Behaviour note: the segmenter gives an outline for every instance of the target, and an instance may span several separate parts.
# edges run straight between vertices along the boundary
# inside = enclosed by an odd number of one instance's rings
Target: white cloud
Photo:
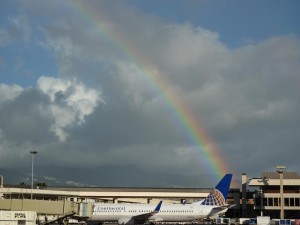
[[[45,95],[49,96],[50,100],[49,110],[51,115],[54,119],[54,123],[50,129],[58,136],[61,141],[65,141],[68,135],[64,128],[76,125],[79,125],[85,122],[85,117],[92,113],[99,102],[104,102],[101,98],[101,93],[94,89],[88,88],[82,83],[75,80],[65,80],[57,78],[47,77],[43,76],[38,79],[38,87]]]
[[[1,95],[0,102],[0,107],[3,102],[10,101],[14,99],[21,94],[24,89],[18,85],[14,84],[13,85],[1,84],[0,82],[0,97]]]
[[[81,56],[81,53],[80,48],[73,44],[72,41],[71,37],[62,37],[55,40],[55,41],[50,38],[49,38],[47,43],[46,46],[51,49],[59,56],[76,58]]]
[[[212,64],[216,59],[224,57],[224,55],[226,48],[221,43],[218,39],[218,34],[205,29],[198,27],[197,29],[189,24],[184,24],[175,26],[167,27],[167,29],[170,33],[171,38],[166,41],[166,45],[163,58],[168,61],[168,66],[174,65],[177,68],[185,67],[186,69],[191,66],[199,65],[199,63],[203,64],[205,62]],[[213,60],[210,62],[207,60]]]

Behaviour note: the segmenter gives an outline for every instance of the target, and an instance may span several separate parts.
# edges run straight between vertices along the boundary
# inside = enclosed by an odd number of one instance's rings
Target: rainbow
[[[201,161],[207,164],[208,171],[214,175],[216,180],[218,180],[222,178],[224,174],[228,172],[228,164],[225,157],[221,153],[217,146],[206,130],[204,126],[200,123],[199,119],[189,108],[180,97],[170,82],[158,71],[153,69],[155,67],[147,57],[129,41],[121,37],[117,30],[113,30],[103,24],[100,13],[99,13],[85,1],[70,1],[66,0],[67,6],[72,8],[83,19],[90,25],[96,26],[101,36],[105,37],[109,42],[121,50],[123,54],[128,56],[139,70],[140,73],[144,75],[143,79],[150,83],[155,90],[160,93],[163,99],[163,104],[172,115],[174,120],[180,127],[188,138],[199,150]]]

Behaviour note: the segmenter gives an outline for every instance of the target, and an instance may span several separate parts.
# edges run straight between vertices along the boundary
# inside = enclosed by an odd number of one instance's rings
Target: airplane
[[[161,222],[187,222],[202,219],[211,219],[225,213],[231,206],[227,205],[226,201],[232,177],[232,174],[226,174],[217,185],[204,200],[191,204],[163,204],[161,200],[157,205],[149,204],[128,204],[124,203],[120,204],[94,203],[92,216],[88,218],[87,223],[93,223],[116,222],[120,225],[130,225]]]

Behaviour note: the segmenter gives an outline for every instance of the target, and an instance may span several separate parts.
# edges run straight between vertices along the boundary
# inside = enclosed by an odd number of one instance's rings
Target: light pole
[[[284,219],[284,205],[283,190],[283,176],[284,170],[287,168],[284,166],[278,166],[276,167],[277,169],[278,174],[279,172],[280,180],[280,219]]]
[[[33,192],[32,194],[33,190],[33,171],[34,159],[34,155],[38,153],[39,152],[32,150],[34,151],[30,151],[30,153],[32,156],[32,172],[31,170],[32,174],[31,187],[31,201],[33,197]]]

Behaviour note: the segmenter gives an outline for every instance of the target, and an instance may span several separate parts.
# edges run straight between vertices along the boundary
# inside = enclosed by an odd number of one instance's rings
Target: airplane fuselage
[[[156,205],[148,204],[94,204],[93,215],[88,219],[91,221],[98,221],[113,222],[117,221],[119,224],[136,223],[137,221],[130,221],[131,218],[137,217],[142,215],[147,214],[152,212]],[[180,204],[175,204],[171,205],[170,204],[166,205],[162,205],[159,211],[155,214],[149,217],[146,221],[153,222],[175,222],[191,221],[196,220],[207,217],[212,211],[215,211],[212,206],[208,206],[189,204],[184,205]]]

